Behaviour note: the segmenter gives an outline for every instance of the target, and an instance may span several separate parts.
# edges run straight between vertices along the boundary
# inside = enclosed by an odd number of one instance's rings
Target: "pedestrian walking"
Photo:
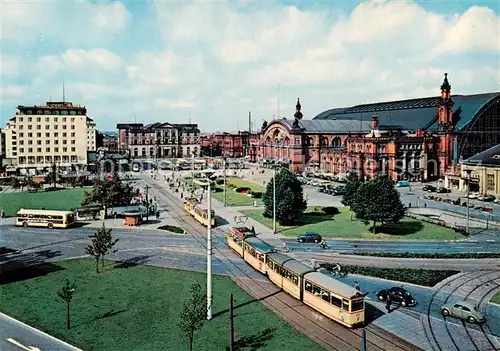
[[[0,213],[0,216],[3,220],[5,217],[5,213],[3,209],[2,209]]]
[[[354,281],[354,288],[359,291],[360,291],[360,287],[358,281]]]
[[[391,313],[391,307],[392,301],[390,296],[388,295],[386,299],[386,309],[388,313]]]
[[[251,231],[252,231],[254,235],[255,233],[255,229],[253,225],[252,226]]]
[[[282,252],[285,253],[286,253],[287,249],[286,243],[284,241],[282,244]]]
[[[156,218],[159,219],[160,217],[160,212],[158,209],[156,212]]]

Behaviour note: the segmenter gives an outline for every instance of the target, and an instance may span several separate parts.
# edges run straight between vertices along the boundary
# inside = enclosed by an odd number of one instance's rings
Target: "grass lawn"
[[[228,206],[252,206],[255,200],[260,207],[263,204],[262,199],[255,199],[245,194],[241,194],[237,192],[232,188],[228,187],[226,193],[226,202]],[[256,192],[260,192],[264,193],[266,189],[264,187],[252,182],[247,181],[236,177],[227,177],[225,182],[233,184],[237,187],[247,187]],[[224,201],[224,197],[223,186],[217,184],[217,191],[214,195],[215,198],[220,201]],[[198,187],[190,178],[184,180],[187,185]]]
[[[325,215],[321,213],[314,212],[320,208],[309,207],[300,220],[297,226],[289,227],[277,225],[277,228],[280,233],[286,236],[295,236],[309,231],[316,232],[325,237],[336,238],[390,239],[393,240],[460,240],[466,237],[448,228],[408,218],[404,218],[398,225],[388,224],[377,227],[377,234],[370,233],[370,225],[365,225],[362,221],[354,219],[351,222],[351,212],[345,208],[339,208],[340,213],[333,216]],[[264,218],[262,214],[264,210],[246,210],[241,212],[253,219],[265,225],[269,228],[272,228],[272,219]]]
[[[490,302],[492,303],[495,303],[500,305],[500,292],[498,292],[491,298]]]
[[[179,317],[183,302],[193,282],[198,282],[204,287],[206,283],[206,274],[141,265],[132,265],[127,268],[122,268],[109,261],[100,274],[95,273],[95,264],[93,260],[71,260],[56,263],[59,269],[37,277],[0,286],[0,311],[51,334],[87,351],[96,350],[187,350],[187,344],[178,327]],[[282,321],[259,302],[255,301],[227,277],[213,275],[214,318],[205,324],[195,335],[194,350],[225,350],[228,338],[228,315],[226,311],[230,292],[234,297],[236,338],[239,342],[242,350],[323,350],[320,346]],[[56,292],[64,285],[67,278],[77,283],[76,293],[71,306],[72,326],[68,331],[65,327],[66,304],[56,301]],[[23,276],[18,273],[15,277]]]
[[[48,210],[69,210],[73,208],[81,207],[81,203],[84,197],[84,192],[90,190],[90,188],[74,188],[45,192],[28,192],[6,193],[0,193],[0,206],[5,212],[6,216],[15,216],[17,212],[20,208],[39,209],[44,208]]]

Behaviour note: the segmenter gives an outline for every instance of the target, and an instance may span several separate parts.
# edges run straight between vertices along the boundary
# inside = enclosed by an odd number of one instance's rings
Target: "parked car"
[[[439,193],[451,193],[451,190],[443,187],[441,187],[437,189],[436,192]]]
[[[471,323],[480,323],[485,321],[485,317],[478,311],[476,305],[469,301],[458,301],[456,302],[450,302],[446,304],[441,307],[441,314],[444,316],[451,316],[466,320]]]
[[[431,185],[427,185],[423,187],[422,190],[425,191],[430,192],[434,192],[438,189],[437,188]]]
[[[416,300],[412,296],[406,289],[399,287],[393,287],[388,289],[380,290],[377,294],[379,301],[386,301],[388,296],[390,296],[392,302],[396,303],[404,307],[409,306],[416,306]]]
[[[475,199],[479,198],[479,193],[475,192],[474,193],[470,193],[468,196],[469,199]]]
[[[318,233],[314,232],[306,232],[306,233],[301,235],[297,235],[297,241],[301,243],[306,242],[312,242],[317,243],[321,242],[322,238]]]
[[[396,187],[409,187],[410,185],[409,181],[407,180],[401,180],[396,182]]]
[[[489,195],[485,195],[480,197],[477,199],[480,201],[488,202],[492,202],[495,201],[495,196]]]
[[[500,203],[500,197],[497,197],[494,201],[494,203]]]

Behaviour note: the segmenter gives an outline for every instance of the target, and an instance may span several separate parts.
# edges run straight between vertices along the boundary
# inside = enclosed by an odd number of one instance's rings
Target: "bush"
[[[408,269],[379,268],[371,267],[365,267],[353,265],[342,265],[341,270],[347,273],[375,277],[388,280],[403,282],[425,286],[434,286],[441,281],[451,276],[459,273],[459,271],[441,270]],[[321,264],[320,266],[328,270],[332,270],[336,265],[327,263],[325,264]]]
[[[181,228],[176,226],[170,225],[164,225],[159,227],[158,228],[158,229],[167,231],[178,234],[183,234],[185,233],[184,229]]]
[[[224,180],[222,179],[217,179],[216,182],[217,185],[223,185],[224,184]]]
[[[320,210],[326,215],[335,215],[340,213],[339,209],[333,206],[326,206],[328,207],[324,207]]]
[[[261,192],[256,192],[252,191],[251,193],[251,197],[254,198],[259,199],[263,197],[263,193]]]

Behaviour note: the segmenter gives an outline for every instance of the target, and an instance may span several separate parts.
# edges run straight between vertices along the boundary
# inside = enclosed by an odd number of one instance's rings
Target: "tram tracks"
[[[484,302],[484,300],[489,293],[497,289],[499,285],[493,282],[500,280],[499,271],[493,270],[489,270],[480,273],[472,272],[463,273],[439,287],[433,294],[428,304],[426,314],[424,320],[424,331],[429,342],[433,350],[442,351],[489,351],[500,350],[495,343],[490,337],[487,325],[478,324],[478,331],[464,321],[453,323],[440,313],[441,305],[447,303],[449,299],[461,289],[463,290],[468,289],[467,284],[471,282],[485,277],[487,280],[466,292],[464,296],[465,300],[478,290],[484,288],[486,284],[494,283],[494,287],[488,287],[486,292],[482,297],[479,306]],[[433,325],[433,319],[435,319],[439,322],[434,323],[437,327],[444,325],[445,336],[438,334]],[[453,334],[450,329],[456,326],[462,327]],[[441,317],[432,317],[433,310],[436,313]],[[438,295],[445,293],[444,301],[442,295],[438,300]],[[452,291],[444,291],[451,286]],[[490,275],[498,275],[489,279]],[[460,333],[463,338],[459,340]],[[471,273],[474,276],[470,277]]]
[[[347,329],[331,321],[315,312],[311,313],[310,309],[299,301],[284,293],[275,294],[281,290],[267,280],[253,278],[257,272],[226,246],[225,234],[214,228],[212,259],[217,260],[225,266],[232,279],[241,287],[251,295],[257,298],[271,310],[294,326],[295,328],[312,336],[321,344],[331,350],[361,350],[361,331]],[[169,206],[162,206],[166,209],[176,214],[175,218],[181,222],[189,234],[206,250],[206,235],[202,234],[206,229],[185,212],[178,199],[169,191],[146,178],[145,180],[151,186],[152,190],[156,191],[168,200]],[[420,350],[404,340],[395,337],[382,329],[372,326],[366,327],[367,343],[370,350]],[[290,312],[296,316],[290,318]],[[303,318],[299,323],[297,317]],[[214,256],[214,251],[219,254]]]

